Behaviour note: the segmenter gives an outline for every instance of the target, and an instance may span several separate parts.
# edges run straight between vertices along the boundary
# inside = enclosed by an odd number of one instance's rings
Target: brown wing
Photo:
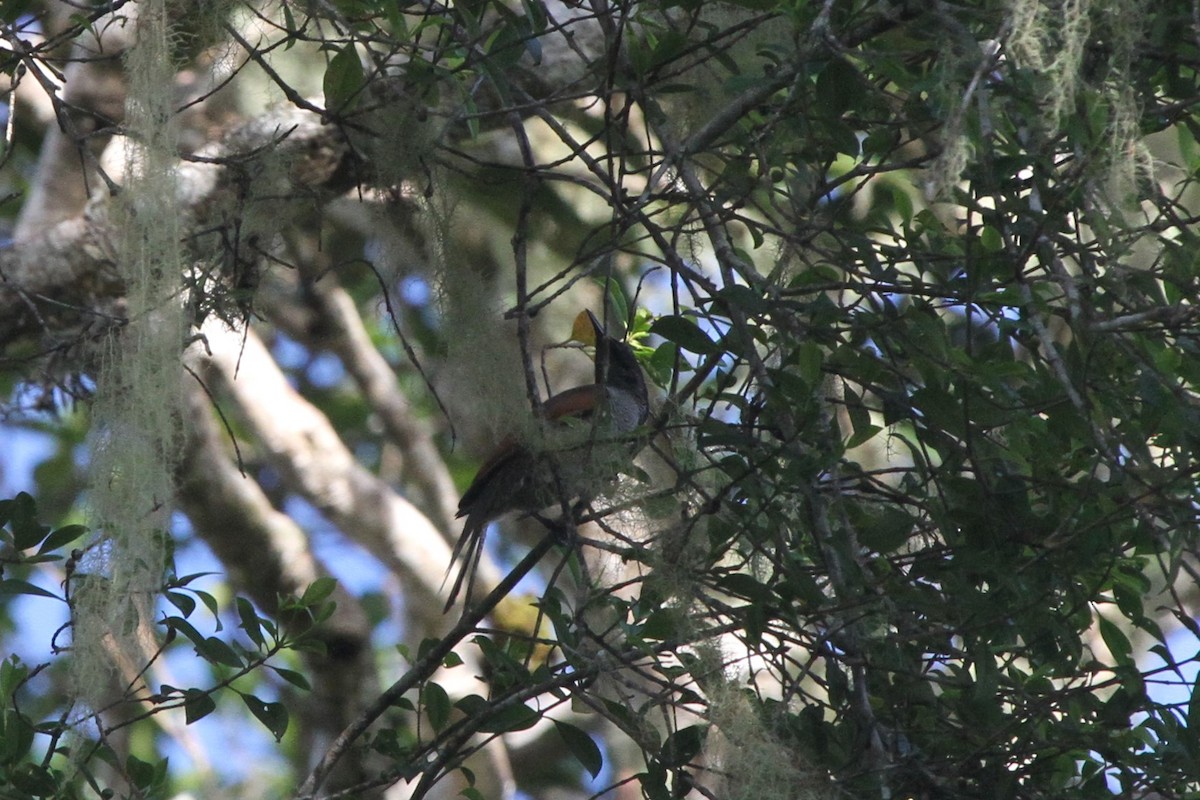
[[[514,436],[508,436],[501,442],[493,453],[481,466],[471,484],[460,499],[457,516],[461,517],[467,514],[493,476],[511,466],[513,462],[528,458],[528,452]],[[587,385],[570,389],[555,395],[547,400],[542,407],[544,418],[550,421],[563,420],[569,418],[585,419],[590,416],[603,396],[603,388],[596,385]]]
[[[514,436],[507,436],[500,444],[487,460],[481,465],[472,482],[460,499],[456,516],[461,517],[467,515],[493,477],[511,464],[514,460],[521,459],[527,456],[527,452]]]
[[[483,550],[483,535],[487,525],[494,517],[520,507],[520,502],[513,502],[525,494],[526,484],[535,468],[535,458],[514,436],[505,438],[480,468],[471,484],[461,497],[456,517],[466,517],[462,533],[453,550],[447,572],[447,577],[461,558],[461,566],[450,590],[446,610],[451,607],[465,582],[469,598],[476,568]],[[586,419],[590,416],[604,395],[602,386],[590,385],[570,389],[548,399],[542,406],[543,417],[550,422],[571,419]]]
[[[552,421],[572,417],[583,419],[589,417],[603,400],[604,396],[604,387],[594,384],[572,388],[555,395],[547,400],[543,405],[542,409],[545,419]]]

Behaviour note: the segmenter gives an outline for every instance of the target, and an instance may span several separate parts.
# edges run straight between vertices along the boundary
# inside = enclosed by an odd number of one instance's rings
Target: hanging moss
[[[1132,198],[1140,174],[1151,175],[1152,160],[1141,138],[1138,122],[1140,111],[1131,84],[1130,66],[1151,14],[1140,0],[1064,0],[1056,3],[1043,0],[1012,0],[1010,8],[1011,30],[1005,45],[1007,53],[1019,67],[1040,75],[1045,91],[1042,126],[1049,137],[1065,128],[1070,120],[1082,116],[1093,117],[1101,129],[1095,154],[1100,167],[1096,184],[1099,198],[1116,207]],[[1094,47],[1096,41],[1104,42],[1103,47]]]
[[[184,328],[179,284],[183,259],[175,185],[176,138],[173,126],[172,36],[165,0],[137,4],[137,42],[127,55],[128,86],[123,190],[114,209],[117,259],[127,291],[127,320],[110,331],[96,379],[89,500],[92,527],[97,533],[83,565],[75,599],[73,677],[78,697],[93,709],[101,704],[117,669],[125,686],[147,662],[157,594],[162,584],[173,492],[170,477],[177,452],[181,379],[180,354]]]

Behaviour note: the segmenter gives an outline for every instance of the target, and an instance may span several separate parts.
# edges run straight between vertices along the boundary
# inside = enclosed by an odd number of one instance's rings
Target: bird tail
[[[469,601],[473,591],[476,572],[482,555],[485,531],[489,520],[478,518],[474,515],[468,515],[461,534],[453,549],[448,567],[442,583],[443,587],[458,563],[458,570],[450,589],[443,612],[448,612],[453,606],[465,582],[466,588],[464,603]]]

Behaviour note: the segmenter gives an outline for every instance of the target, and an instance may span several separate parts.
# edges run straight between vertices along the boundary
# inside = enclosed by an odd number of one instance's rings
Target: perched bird
[[[484,531],[491,521],[511,511],[535,512],[572,499],[588,499],[592,489],[615,475],[630,457],[630,443],[620,439],[646,421],[649,411],[647,387],[634,353],[626,343],[610,336],[591,311],[577,317],[573,338],[595,346],[595,383],[566,390],[545,400],[541,409],[544,435],[535,445],[508,436],[481,467],[459,502],[457,517],[465,517],[464,529],[454,548],[447,574],[461,558],[462,564],[450,590],[446,610],[451,607],[466,580],[469,593],[483,548]]]

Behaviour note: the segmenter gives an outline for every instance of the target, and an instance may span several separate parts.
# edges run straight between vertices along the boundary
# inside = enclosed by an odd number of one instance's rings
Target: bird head
[[[642,370],[631,347],[620,339],[609,335],[605,327],[591,311],[584,311],[577,316],[572,329],[572,339],[595,347],[595,383],[611,389],[628,393],[642,409],[649,409],[648,393]]]

